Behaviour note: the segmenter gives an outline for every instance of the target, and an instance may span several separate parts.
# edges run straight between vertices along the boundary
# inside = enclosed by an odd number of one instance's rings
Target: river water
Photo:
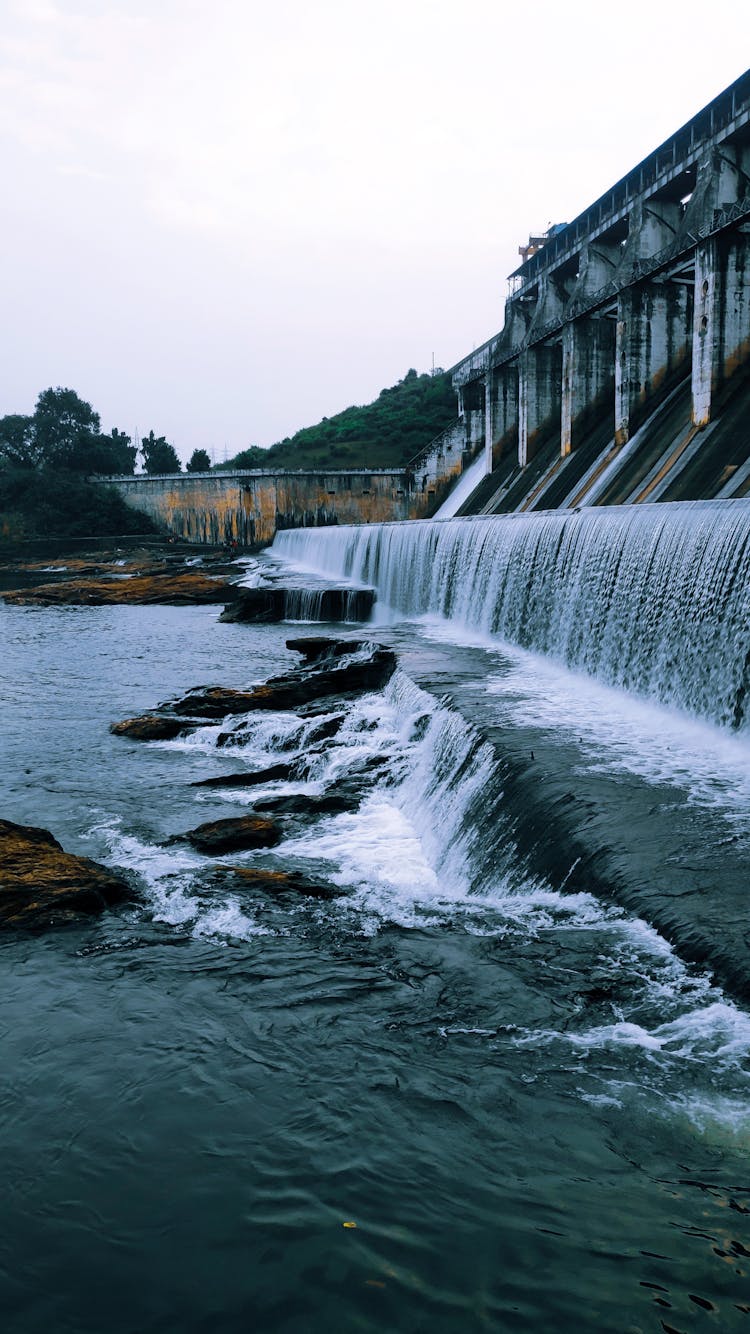
[[[678,891],[696,858],[717,934],[734,934],[750,824],[750,764],[743,728],[735,729],[737,686],[725,693],[726,725],[710,720],[700,694],[692,717],[534,652],[416,607],[383,613],[370,633],[402,652],[402,668],[383,692],[360,700],[327,750],[310,754],[307,781],[262,789],[319,791],[375,754],[388,762],[358,812],[294,824],[275,851],[208,860],[166,839],[210,817],[243,813],[248,796],[189,786],[200,778],[309,751],[308,725],[283,713],[252,720],[241,746],[217,749],[215,725],[177,742],[140,744],[111,737],[107,726],[200,683],[247,685],[298,661],[284,646],[289,626],[220,625],[215,608],[1,608],[4,758],[2,816],[50,828],[66,848],[129,870],[143,901],[83,927],[0,941],[1,1098],[4,1162],[0,1215],[0,1300],[7,1329],[26,1332],[373,1331],[676,1331],[747,1329],[750,1312],[750,1207],[748,1069],[750,1022],[737,973],[713,964],[629,905],[627,883],[608,895],[600,863],[581,865],[567,850],[564,811],[550,800],[548,823],[560,856],[541,869],[496,751],[505,736],[516,772],[522,752],[573,776],[589,828],[604,820],[658,869],[660,845]],[[314,869],[347,891],[330,904],[232,891],[210,869],[217,861]],[[734,887],[722,922],[723,880]],[[633,872],[633,896],[649,888]],[[673,843],[691,852],[676,863]]]

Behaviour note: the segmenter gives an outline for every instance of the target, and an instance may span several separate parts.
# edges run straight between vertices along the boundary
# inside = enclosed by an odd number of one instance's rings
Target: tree
[[[167,442],[165,437],[156,437],[152,429],[148,436],[143,438],[141,444],[141,451],[143,458],[145,471],[149,474],[173,473],[181,471],[181,464],[178,456],[173,446]]]
[[[131,444],[131,437],[114,427],[110,435],[102,434],[92,437],[87,449],[80,454],[75,470],[102,475],[133,475],[137,453],[137,448]]]
[[[190,459],[186,465],[186,472],[206,472],[210,470],[211,466],[211,460],[208,452],[204,449],[195,449]]]
[[[6,463],[16,467],[31,468],[36,467],[37,461],[32,417],[18,414],[11,414],[0,419],[0,456]]]
[[[81,471],[88,471],[93,438],[100,433],[100,419],[89,403],[83,400],[71,389],[58,387],[44,390],[38,398],[33,419],[34,450],[39,463]]]
[[[240,469],[254,469],[261,468],[267,465],[269,461],[269,455],[267,450],[259,446],[250,446],[239,452],[233,459],[217,466],[219,470]]]

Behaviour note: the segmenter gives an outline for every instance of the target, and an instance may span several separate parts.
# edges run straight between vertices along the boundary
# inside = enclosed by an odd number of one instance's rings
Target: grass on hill
[[[221,469],[246,468],[314,469],[319,467],[385,469],[404,466],[427,444],[454,421],[458,412],[449,374],[441,371],[419,375],[412,369],[396,385],[382,390],[375,402],[361,406],[352,406],[265,449],[253,445],[217,467]]]

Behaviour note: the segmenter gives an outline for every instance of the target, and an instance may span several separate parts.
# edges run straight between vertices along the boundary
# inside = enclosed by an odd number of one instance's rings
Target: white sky
[[[589,0],[505,4],[500,0],[110,0],[0,0],[0,139],[4,262],[1,295],[0,412],[31,412],[39,390],[57,384],[73,387],[101,413],[103,427],[166,434],[185,459],[197,445],[213,449],[217,460],[251,443],[268,444],[352,403],[366,402],[412,367],[449,366],[502,327],[506,276],[518,263],[517,247],[532,231],[570,219],[744,71],[750,48],[750,6],[742,0],[634,0],[618,5]]]

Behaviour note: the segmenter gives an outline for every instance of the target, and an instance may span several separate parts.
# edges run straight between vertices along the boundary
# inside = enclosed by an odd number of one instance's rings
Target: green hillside
[[[363,406],[352,406],[314,426],[308,427],[266,449],[254,446],[242,451],[232,459],[218,466],[223,469],[269,467],[291,469],[305,469],[322,467],[351,468],[387,468],[403,466],[437,435],[454,421],[456,416],[456,399],[448,373],[420,374],[412,369],[393,387],[383,389],[375,401]]]

